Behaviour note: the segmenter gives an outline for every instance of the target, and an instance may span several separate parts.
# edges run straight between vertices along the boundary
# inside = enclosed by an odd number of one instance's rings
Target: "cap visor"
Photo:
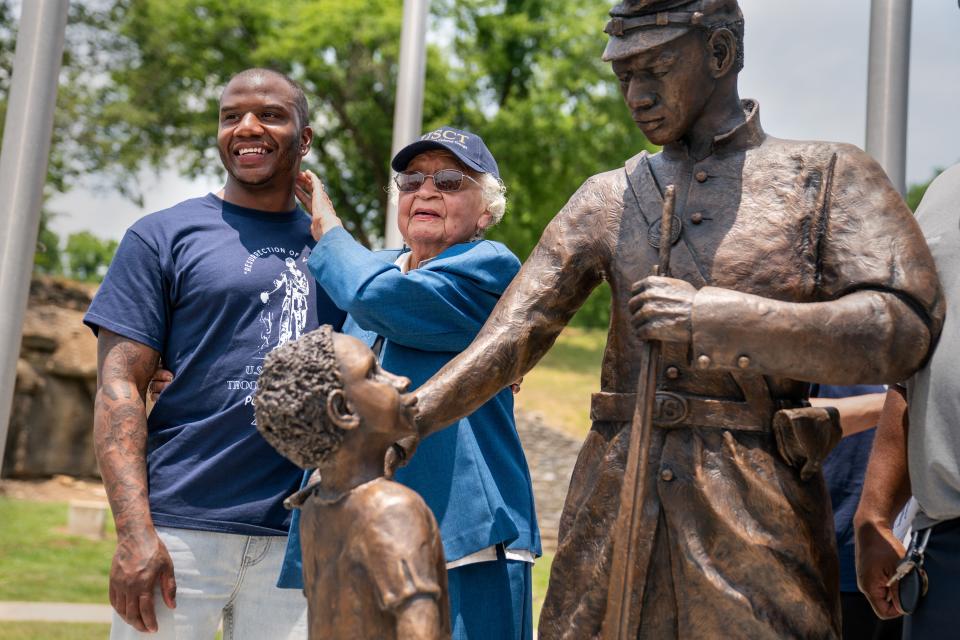
[[[678,26],[673,27],[666,26],[662,27],[637,29],[629,32],[621,37],[611,36],[601,59],[606,62],[610,62],[632,56],[676,39],[684,35],[690,31],[690,27]]]
[[[440,150],[448,152],[456,157],[468,167],[476,171],[483,173],[485,172],[477,163],[463,155],[461,150],[453,146],[446,145],[441,142],[433,140],[419,140],[408,145],[399,151],[394,157],[391,162],[391,166],[394,171],[399,172],[404,171],[412,160],[418,155],[427,151],[434,150]]]

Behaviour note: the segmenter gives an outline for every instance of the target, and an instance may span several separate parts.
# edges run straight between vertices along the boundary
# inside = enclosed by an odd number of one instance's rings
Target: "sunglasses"
[[[426,175],[418,171],[398,173],[394,178],[399,192],[414,192],[420,189],[427,178],[431,178],[437,190],[443,192],[457,192],[463,187],[463,179],[466,178],[479,185],[478,181],[459,170],[453,169],[442,169],[431,175]]]

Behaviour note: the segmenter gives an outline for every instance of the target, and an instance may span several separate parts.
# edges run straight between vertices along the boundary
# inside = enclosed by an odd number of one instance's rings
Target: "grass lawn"
[[[104,541],[94,541],[66,535],[67,504],[63,503],[47,503],[16,500],[0,497],[0,600],[106,603],[109,568],[115,542],[112,523],[108,517],[109,537]],[[578,438],[584,437],[590,427],[589,410],[591,393],[599,389],[599,373],[607,330],[566,328],[550,351],[526,377],[516,401],[521,410],[540,412],[548,424],[559,428]],[[0,626],[0,640],[81,640],[105,638],[108,634],[106,625],[2,622]],[[547,585],[553,556],[548,553],[536,563],[533,572],[534,623],[538,620]]]
[[[607,333],[606,329],[584,329],[568,327],[563,332],[549,352],[524,379],[521,391],[516,397],[517,409],[539,412],[547,424],[561,429],[577,438],[583,438],[589,430],[590,395],[600,389],[600,370]]]
[[[5,621],[0,624],[0,640],[103,640],[109,637],[110,626],[103,624],[74,624],[31,622],[11,622]]]
[[[104,604],[108,602],[108,575],[115,542],[112,528],[107,540],[95,541],[65,534],[68,506],[64,503],[45,503],[0,498],[0,601],[44,601]]]
[[[553,557],[553,553],[545,553],[535,564],[532,572],[533,612],[533,616],[534,628],[536,629],[539,619],[541,609],[546,593]]]
[[[48,503],[0,498],[0,601],[65,602],[106,604],[109,568],[114,546],[114,536],[112,528],[107,541],[92,541],[65,534],[67,507],[66,503]],[[109,625],[20,622],[1,621],[0,626],[0,640],[99,640],[108,636]],[[535,563],[533,571],[533,594],[534,624],[538,619],[548,581],[553,554],[546,554]]]
[[[110,625],[104,624],[87,624],[83,623],[71,624],[35,622],[3,622],[0,626],[0,640],[103,640],[109,637]],[[216,636],[216,640],[220,640],[222,636],[219,631]]]

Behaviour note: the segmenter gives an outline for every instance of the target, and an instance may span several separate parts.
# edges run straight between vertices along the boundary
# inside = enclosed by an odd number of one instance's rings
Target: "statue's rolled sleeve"
[[[715,287],[704,287],[695,297],[693,311],[693,360],[699,368],[737,370],[804,380],[816,380],[831,384],[850,384],[895,382],[911,374],[921,363],[929,348],[929,332],[924,324],[911,309],[895,296],[884,292],[869,290],[858,291],[833,301],[813,303],[790,303]]]
[[[849,145],[838,145],[826,171],[820,206],[808,220],[815,264],[810,285],[813,301],[804,302],[774,299],[716,287],[705,287],[695,296],[692,315],[692,361],[698,368],[736,369],[832,384],[892,383],[910,376],[923,363],[943,324],[943,301],[933,261],[913,216],[876,162],[863,152]]]
[[[858,289],[871,289],[888,292],[900,299],[916,313],[934,337],[940,334],[944,313],[942,293],[933,260],[917,221],[878,163],[870,156],[852,145],[838,145],[827,205],[827,213],[818,253],[819,267],[817,285],[820,299],[833,299]]]

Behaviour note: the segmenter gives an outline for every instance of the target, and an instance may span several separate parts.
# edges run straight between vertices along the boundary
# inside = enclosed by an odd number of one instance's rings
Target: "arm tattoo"
[[[159,361],[159,354],[149,347],[116,335],[102,329],[98,342],[98,387],[94,411],[94,444],[104,484],[114,515],[119,536],[142,531],[151,524],[147,494],[146,457],[147,424],[144,399],[147,385]]]

